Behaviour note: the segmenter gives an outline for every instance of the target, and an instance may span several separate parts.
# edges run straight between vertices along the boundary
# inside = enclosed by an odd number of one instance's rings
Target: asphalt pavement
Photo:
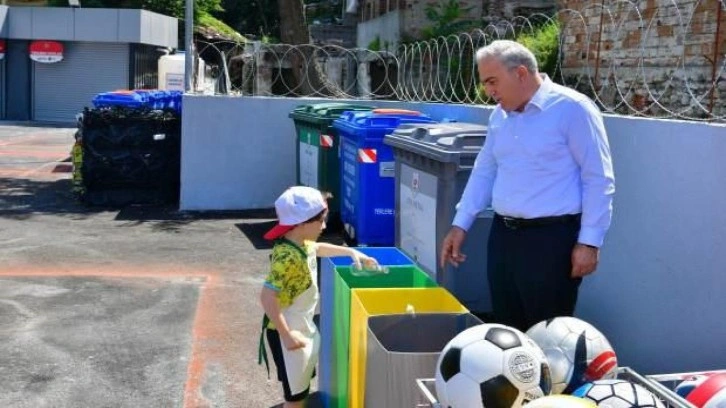
[[[272,210],[239,212],[181,213],[173,206],[129,206],[122,208],[88,207],[78,201],[72,192],[70,155],[75,129],[0,122],[0,378],[0,407],[94,407],[277,407],[283,401],[279,385],[256,360],[262,314],[258,298],[271,247],[260,237],[274,222]],[[341,242],[332,234],[328,239]]]

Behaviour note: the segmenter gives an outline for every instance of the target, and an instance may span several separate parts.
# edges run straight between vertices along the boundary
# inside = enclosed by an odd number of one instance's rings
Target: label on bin
[[[402,250],[421,266],[435,279],[437,270],[437,255],[438,251],[436,239],[436,221],[437,201],[436,203],[438,181],[436,176],[414,169],[406,164],[401,164],[399,216],[400,216],[400,246]]]
[[[165,77],[165,81],[164,85],[166,90],[173,90],[184,91],[184,74],[178,73],[166,73]]]
[[[318,188],[318,162],[319,148],[313,145],[301,142],[299,144],[299,163],[300,181],[303,185],[315,188]]]
[[[381,162],[379,165],[379,177],[389,177],[391,178],[395,177],[395,161],[393,162]]]

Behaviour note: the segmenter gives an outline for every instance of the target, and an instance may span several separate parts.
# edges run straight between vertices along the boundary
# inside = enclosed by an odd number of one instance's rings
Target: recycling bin
[[[339,190],[340,186],[339,175],[339,163],[340,147],[337,132],[331,125],[344,111],[371,111],[373,107],[340,103],[322,103],[315,104],[300,105],[290,112],[289,117],[293,119],[295,125],[297,137],[297,164],[296,168],[297,184],[316,188],[331,193],[333,197],[328,201],[329,209],[328,230],[339,231],[342,225],[340,220]]]
[[[478,124],[453,122],[449,123],[403,125],[384,138],[384,143],[392,148],[395,159],[396,246],[400,248],[434,279],[439,285],[448,289],[469,309],[479,314],[491,313],[491,302],[486,270],[487,260],[487,243],[494,213],[490,210],[483,211],[469,230],[462,250],[468,259],[457,267],[448,264],[445,268],[440,268],[440,249],[444,238],[450,229],[456,211],[456,207],[468,180],[476,158],[484,143],[487,131],[486,127]]]
[[[368,319],[366,375],[364,407],[388,408],[411,407],[417,406],[419,392],[415,381],[419,378],[429,378],[435,373],[439,356],[443,348],[457,335],[467,329],[484,323],[479,319],[470,313],[434,313],[421,315],[403,314],[373,316]]]
[[[447,290],[440,287],[431,287],[427,288],[388,288],[366,289],[353,289],[351,294],[350,309],[350,336],[348,408],[363,408],[366,386],[366,364],[368,337],[368,319],[373,316],[408,313],[417,317],[429,313],[465,313],[470,312]]]
[[[383,137],[404,123],[436,123],[433,119],[416,111],[389,109],[377,109],[367,112],[347,112],[333,122],[333,127],[338,130],[341,142],[341,205],[341,218],[346,236],[350,241],[362,246],[393,246],[395,240],[394,231],[395,191],[393,154],[390,147],[383,144]]]
[[[320,329],[322,342],[319,355],[318,387],[324,407],[344,407],[347,401],[349,329],[350,325],[350,287],[401,287],[437,286],[426,273],[417,268],[393,269],[396,275],[390,274],[391,266],[413,266],[414,262],[398,249],[389,247],[360,247],[356,249],[376,259],[381,266],[389,267],[389,274],[369,277],[361,277],[351,274],[351,257],[333,257],[321,259],[321,271],[320,288],[321,292],[320,311]]]

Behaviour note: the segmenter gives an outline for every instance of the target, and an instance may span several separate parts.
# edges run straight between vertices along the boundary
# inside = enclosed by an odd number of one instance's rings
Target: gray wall
[[[117,9],[66,8],[30,7],[9,7],[9,11],[1,32],[10,39],[75,41],[134,43],[150,44],[163,47],[178,48],[178,19],[143,10]]]
[[[612,227],[602,251],[599,271],[583,282],[577,314],[601,329],[615,347],[622,365],[632,366],[643,373],[661,373],[726,368],[726,304],[724,267],[726,260],[726,190],[722,187],[726,169],[722,156],[726,149],[726,127],[701,123],[608,116],[605,120],[613,153],[616,177],[615,211]],[[181,209],[189,210],[216,209],[271,208],[276,197],[284,188],[295,183],[295,129],[287,114],[298,104],[321,102],[325,100],[274,98],[245,98],[184,96]],[[463,122],[487,123],[490,108],[472,106],[375,101],[376,106],[418,109],[437,119],[446,118]]]

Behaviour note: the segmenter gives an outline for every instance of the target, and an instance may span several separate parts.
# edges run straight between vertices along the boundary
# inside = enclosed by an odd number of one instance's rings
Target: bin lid
[[[339,117],[343,112],[350,111],[369,111],[375,108],[371,106],[358,105],[342,103],[320,103],[318,104],[309,104],[297,106],[294,110],[290,112],[289,117],[293,119],[302,120],[318,124],[323,122],[327,123]]]
[[[446,162],[461,163],[462,158],[474,159],[481,149],[486,138],[487,130],[486,126],[472,123],[456,122],[449,123],[419,124],[404,124],[400,126],[384,138],[384,144],[404,150],[413,152],[437,161]]]
[[[416,111],[409,111],[382,109],[377,109],[371,111],[359,112],[351,111],[345,112],[337,119],[333,123],[333,127],[342,130],[349,130],[384,129],[393,130],[402,124],[411,123],[436,123],[438,122],[423,113]]]

